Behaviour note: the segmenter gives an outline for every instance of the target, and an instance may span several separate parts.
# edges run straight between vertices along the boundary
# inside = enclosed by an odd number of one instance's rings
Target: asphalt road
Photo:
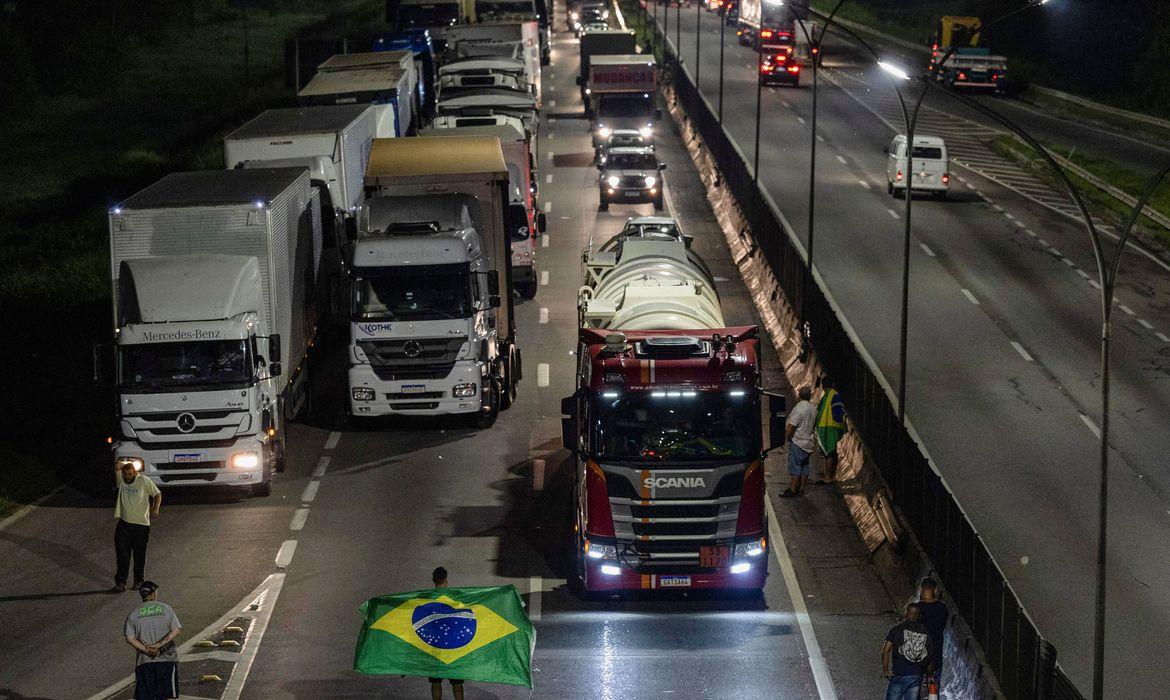
[[[923,443],[1043,633],[1057,645],[1065,669],[1080,687],[1089,686],[1097,511],[1099,391],[1098,343],[1100,304],[1093,259],[1083,229],[1068,218],[966,168],[953,167],[958,176],[950,202],[916,199],[913,212],[907,414]],[[1164,458],[1170,426],[1170,278],[1164,265],[1127,250],[1114,325],[1109,575],[1108,686],[1111,696],[1124,697],[1170,682],[1170,670],[1149,660],[1169,652],[1170,605],[1160,593],[1170,582],[1170,465]],[[869,67],[828,51],[819,102],[815,264],[845,315],[892,386],[897,384],[903,202],[886,195],[884,147],[895,133],[875,107],[889,89]],[[760,150],[761,181],[801,240],[806,242],[810,90],[765,87]],[[755,57],[728,29],[724,65],[724,128],[751,161],[755,146]],[[714,108],[718,103],[719,20],[702,12],[701,91]],[[686,72],[694,73],[696,10],[683,8],[681,51]],[[951,129],[970,114],[952,109],[948,100],[930,99],[929,117]],[[673,46],[677,24],[672,10],[668,37]],[[1079,139],[1099,139],[1082,128]]]
[[[317,386],[319,415],[309,424],[289,427],[290,466],[276,481],[269,499],[239,498],[231,492],[166,494],[162,515],[153,528],[147,575],[161,584],[160,597],[174,606],[185,626],[181,642],[226,638],[224,620],[250,618],[240,647],[193,648],[183,656],[183,697],[313,698],[330,697],[426,697],[426,682],[418,678],[366,677],[351,671],[361,601],[380,594],[427,586],[433,566],[448,567],[452,585],[515,584],[537,628],[533,696],[562,698],[697,697],[876,697],[883,689],[877,652],[896,605],[869,564],[866,549],[836,492],[823,487],[796,503],[775,499],[785,478],[781,454],[767,460],[769,490],[800,590],[790,589],[776,558],[762,599],[666,596],[587,603],[568,593],[566,583],[572,504],[559,431],[559,399],[572,391],[580,253],[590,235],[612,236],[629,215],[651,213],[651,205],[617,206],[599,214],[588,132],[576,91],[577,42],[562,32],[554,43],[553,66],[545,72],[546,103],[539,159],[549,230],[539,250],[541,285],[535,300],[516,303],[525,374],[517,403],[490,430],[480,431],[438,420],[395,422],[356,431],[339,421],[341,386],[333,380]],[[32,698],[127,697],[122,678],[132,670],[132,654],[121,639],[121,623],[137,597],[105,594],[112,577],[112,501],[68,488],[0,530],[0,649],[0,696]],[[693,169],[668,119],[661,125],[669,204],[717,276],[729,323],[752,323],[756,316]],[[530,697],[528,690],[470,683],[468,698]],[[788,389],[771,347],[765,342],[765,376],[771,389]],[[318,376],[343,377],[342,354],[334,349]],[[811,664],[823,660],[834,691],[818,691]],[[792,596],[806,601],[812,627],[800,626]],[[197,682],[210,669],[224,681]]]

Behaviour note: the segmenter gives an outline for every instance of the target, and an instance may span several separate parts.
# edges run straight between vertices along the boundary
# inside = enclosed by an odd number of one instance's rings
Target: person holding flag
[[[831,377],[824,377],[820,383],[824,391],[817,408],[816,434],[818,443],[825,458],[822,478],[814,483],[825,484],[834,482],[839,459],[837,449],[839,441],[847,431],[844,403],[840,395],[835,389],[835,384]]]

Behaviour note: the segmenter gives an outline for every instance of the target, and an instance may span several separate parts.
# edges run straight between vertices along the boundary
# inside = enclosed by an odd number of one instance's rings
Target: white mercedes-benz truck
[[[319,316],[321,238],[319,200],[305,167],[175,173],[168,176],[109,210],[115,364],[120,434],[112,445],[115,462],[131,464],[161,487],[246,486],[256,495],[268,495],[273,472],[283,469],[286,421],[308,414],[311,399],[307,363]]]
[[[351,333],[349,374],[350,415],[359,420],[382,416],[466,414],[482,428],[491,427],[500,411],[512,404],[521,375],[521,357],[515,339],[509,240],[506,224],[508,174],[498,139],[481,137],[376,139],[366,175],[367,200],[360,219],[358,239],[351,245],[350,264]]]

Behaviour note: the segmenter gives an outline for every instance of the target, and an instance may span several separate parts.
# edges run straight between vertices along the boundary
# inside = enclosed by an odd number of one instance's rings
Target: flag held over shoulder
[[[492,587],[437,588],[380,596],[367,601],[358,608],[365,620],[357,642],[354,664],[355,671],[367,674],[420,676],[498,683],[531,687],[531,658],[535,643],[535,631],[524,610],[522,601],[513,585]]]

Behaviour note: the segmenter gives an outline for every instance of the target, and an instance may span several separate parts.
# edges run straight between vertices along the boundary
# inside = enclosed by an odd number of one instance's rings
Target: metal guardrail
[[[900,423],[887,387],[863,349],[853,341],[847,321],[838,315],[828,293],[810,276],[800,241],[785,228],[783,217],[753,179],[748,162],[721,126],[709,104],[699,94],[686,71],[670,70],[676,95],[713,157],[727,186],[736,198],[755,239],[793,308],[806,309],[812,344],[820,361],[836,379],[848,411],[892,495],[899,514],[914,533],[983,650],[1005,696],[1010,699],[1079,700],[1081,696],[1056,664],[1056,649],[1041,637],[981,538],[913,436]],[[678,65],[668,38],[664,65]]]

